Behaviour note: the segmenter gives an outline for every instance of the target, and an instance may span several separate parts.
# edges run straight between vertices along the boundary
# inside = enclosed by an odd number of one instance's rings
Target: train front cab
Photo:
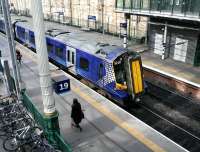
[[[129,101],[124,101],[124,104],[129,104],[134,103],[140,101],[140,98],[144,92],[144,85],[142,69],[142,65],[141,58],[138,54],[134,53],[126,53],[115,59],[115,60],[113,63],[115,75],[116,85],[116,89],[121,90],[126,90],[129,95],[129,99],[126,99]]]

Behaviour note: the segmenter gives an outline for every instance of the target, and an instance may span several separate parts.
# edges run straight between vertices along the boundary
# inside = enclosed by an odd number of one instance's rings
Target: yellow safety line
[[[145,137],[143,133],[142,133],[132,126],[131,126],[126,122],[121,119],[114,114],[107,108],[88,95],[84,93],[78,88],[75,88],[72,84],[71,87],[72,91],[80,96],[91,105],[100,112],[115,123],[126,131],[131,135],[134,137],[143,144],[154,152],[167,152],[162,148],[146,137]],[[36,63],[36,59],[31,58],[31,55],[27,55],[27,53],[22,53],[24,54],[30,58],[30,59],[35,61]]]
[[[141,142],[143,144],[153,151],[154,152],[166,152],[165,150],[156,144],[146,137],[144,136],[145,135],[133,127],[131,126],[126,122],[125,122],[114,114],[107,108],[88,95],[82,92],[81,91],[79,88],[74,88],[74,86],[71,87],[71,88],[74,92],[80,96],[86,101],[90,104],[96,109],[100,112],[104,114],[104,115],[115,123],[126,131],[131,135]]]

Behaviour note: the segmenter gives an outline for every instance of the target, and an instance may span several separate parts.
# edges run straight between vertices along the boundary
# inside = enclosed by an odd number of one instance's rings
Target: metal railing
[[[169,16],[176,16],[177,18],[181,18],[185,17],[189,19],[189,18],[195,20],[199,20],[200,16],[200,5],[199,0],[193,0],[189,1],[185,0],[143,0],[131,0],[133,1],[127,0],[116,0],[116,10],[119,11],[134,12],[135,14],[140,13],[138,14],[143,14],[152,15],[150,14],[158,15],[160,14],[164,16],[168,15]]]
[[[54,14],[53,13],[51,14],[44,14],[44,18],[47,22],[48,21],[59,23],[66,25],[87,29],[91,31],[95,31],[101,33],[103,33],[103,29],[105,33],[116,37],[122,37],[123,35],[123,33],[121,33],[120,25],[113,24],[110,22],[105,22],[102,27],[102,23],[99,21],[84,19],[76,18],[72,18],[67,16],[56,14],[58,13]],[[127,30],[129,31],[127,34],[129,40],[136,42],[134,41],[140,42],[140,41],[144,36],[145,38],[146,30],[147,29],[141,30],[142,29],[137,29],[134,27],[130,26],[130,29]],[[15,14],[30,17],[30,11],[28,10],[21,11],[17,10],[12,10],[12,13]]]
[[[46,122],[44,116],[41,114],[33,103],[31,99],[27,94],[25,90],[23,90],[22,93],[22,101],[24,105],[27,109],[32,115],[35,121],[45,130],[45,134],[48,136],[54,137],[54,139],[48,138],[49,142],[54,146],[56,145],[56,148],[60,149],[63,152],[71,152],[72,150],[70,145],[66,143],[59,133],[55,131],[56,132],[47,132],[46,128],[47,126],[46,127]]]

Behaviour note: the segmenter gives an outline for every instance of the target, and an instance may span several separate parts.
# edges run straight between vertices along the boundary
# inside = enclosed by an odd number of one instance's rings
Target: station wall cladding
[[[198,28],[196,29],[195,30],[195,26],[191,27],[190,26],[183,23],[179,23],[173,24],[173,23],[169,21],[167,26],[167,35],[166,46],[165,57],[168,58],[195,66],[195,61],[197,53],[198,55],[199,49],[198,45],[199,37],[200,33]],[[151,49],[155,54],[162,55],[162,51],[164,48],[163,44],[165,23],[161,22],[155,22],[152,20],[149,25],[149,34],[148,32],[149,38],[149,45]],[[178,25],[181,24],[180,26]]]
[[[103,23],[104,27],[105,32],[110,33],[115,35],[119,35],[120,33],[120,23],[124,23],[124,14],[122,13],[116,13],[115,10],[115,0],[42,0],[43,6],[44,16],[46,19],[50,19],[63,23],[69,23],[72,25],[80,27],[87,27],[101,31],[102,29],[102,25]],[[144,37],[146,36],[147,26],[147,19],[146,17],[142,17],[131,15],[130,23],[129,21],[128,24],[128,36],[132,38],[139,38]],[[30,15],[30,0],[10,0],[11,6],[12,6],[12,10],[21,12],[20,13],[20,14],[25,15]],[[96,22],[95,20],[88,20],[88,15],[97,17],[96,18]]]

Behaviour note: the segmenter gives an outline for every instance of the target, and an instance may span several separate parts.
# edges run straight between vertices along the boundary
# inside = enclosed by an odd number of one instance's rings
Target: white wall
[[[58,18],[58,13],[55,12],[64,12],[64,15],[66,19],[67,17],[66,22],[68,18],[68,22],[72,16],[73,19],[73,24],[83,26],[81,27],[86,27],[87,25],[87,21],[88,15],[91,15],[96,16],[98,22],[100,27],[102,20],[102,8],[101,1],[103,1],[103,0],[42,0],[44,14],[46,18],[51,14],[53,15],[55,20],[59,19]],[[115,0],[104,0],[104,4],[103,9],[103,20],[105,28],[105,29],[109,29],[109,32],[114,33],[118,33],[120,32],[120,28],[119,26],[121,22],[124,22],[124,14],[120,13],[115,13]],[[140,18],[140,23],[139,21],[137,25],[136,18],[136,16],[131,16],[130,31],[130,35],[133,36],[139,36],[137,37],[145,36],[147,25],[147,18],[143,17]],[[31,5],[30,4],[30,0],[10,0],[10,2],[14,4],[15,9],[16,9],[23,12],[27,9],[30,10]],[[89,26],[93,28],[94,28],[94,22],[90,20]]]

